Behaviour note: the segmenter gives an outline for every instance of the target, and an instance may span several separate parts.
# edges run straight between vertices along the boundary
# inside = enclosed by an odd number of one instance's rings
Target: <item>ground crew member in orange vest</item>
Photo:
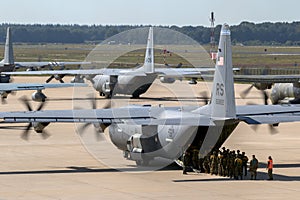
[[[271,156],[268,157],[268,162],[267,167],[269,179],[267,180],[273,180],[273,173],[272,175],[273,171],[273,161]]]

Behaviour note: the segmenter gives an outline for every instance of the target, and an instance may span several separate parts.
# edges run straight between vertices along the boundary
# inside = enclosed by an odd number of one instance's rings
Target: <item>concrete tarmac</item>
[[[73,124],[50,124],[46,129],[51,136],[47,140],[43,140],[38,134],[32,132],[28,141],[24,141],[20,137],[22,130],[0,129],[0,199],[116,199],[220,199],[225,200],[238,199],[242,200],[259,199],[299,199],[300,191],[300,144],[299,135],[300,123],[289,123],[281,124],[277,127],[278,133],[273,135],[269,133],[268,126],[260,125],[255,132],[249,125],[241,123],[226,142],[224,146],[231,149],[245,151],[250,160],[253,153],[261,163],[257,181],[251,181],[248,176],[245,180],[230,180],[226,178],[204,174],[191,173],[183,176],[181,170],[170,169],[134,173],[122,172],[112,169],[103,162],[95,159],[82,144]],[[50,100],[44,109],[72,109],[70,98],[74,97],[72,89],[48,89],[44,91]],[[141,100],[131,100],[125,103],[133,103],[173,105],[177,104],[166,91],[171,89],[163,89],[154,84]],[[184,82],[176,82],[173,86],[182,91],[182,102],[196,104],[199,99],[192,98],[189,94],[184,93],[186,87],[191,87],[198,95],[205,87],[201,84],[191,86]],[[8,104],[1,105],[2,111],[19,110],[27,110],[17,99],[24,95],[29,95],[33,92],[17,92],[16,96],[8,96]],[[273,157],[275,166],[274,171],[274,181],[267,181],[267,172],[264,165],[269,155]],[[244,104],[248,102],[263,103],[259,93],[253,89],[247,100],[237,99],[237,104]],[[32,78],[24,78],[16,77],[14,82],[43,82],[46,77]],[[240,97],[238,93],[250,85],[236,85],[236,97]],[[99,107],[104,104],[104,100],[96,98]],[[134,168],[134,162],[129,162],[127,168]],[[39,103],[33,103],[33,107],[37,107]],[[106,155],[108,160],[111,155]],[[159,97],[170,97],[163,99]]]

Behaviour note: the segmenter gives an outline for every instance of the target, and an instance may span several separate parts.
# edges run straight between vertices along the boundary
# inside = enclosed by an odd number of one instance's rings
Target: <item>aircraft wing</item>
[[[56,75],[60,74],[67,75],[110,75],[115,76],[127,74],[132,74],[130,73],[137,75],[144,75],[145,77],[145,73],[141,72],[136,72],[132,70],[124,69],[104,68],[102,69],[92,69],[72,70],[48,70],[34,71],[30,71],[10,72],[1,72],[1,74],[8,75]]]
[[[163,113],[167,110],[172,112],[174,108],[153,107],[132,107],[126,108],[99,109],[79,110],[51,110],[37,111],[15,112],[0,112],[0,123],[25,123],[29,122],[64,123],[107,123],[105,124],[118,123],[134,124],[143,125],[176,125],[205,126],[214,126],[214,124],[209,117],[196,114],[188,113],[181,113],[180,115],[169,118],[164,118]],[[186,114],[186,117],[182,118],[182,114],[184,115]]]
[[[246,83],[295,83],[300,81],[300,75],[234,75],[234,80],[235,82]],[[212,77],[214,76],[210,75],[203,74],[202,77],[206,80],[211,80],[214,78]]]
[[[210,72],[214,72],[215,70],[215,68],[207,67],[201,67],[197,68],[157,68],[156,67],[155,72],[159,74],[159,76],[177,77],[184,77],[189,78],[187,77],[196,78],[202,78],[205,73]],[[234,71],[238,71],[241,69],[237,68],[233,68]]]
[[[1,72],[1,74],[8,75],[55,75],[59,74],[70,75],[111,75],[115,76],[122,75],[145,75],[145,73],[138,71],[130,69],[110,68],[105,68],[101,69],[92,69],[70,70],[53,70],[31,71],[9,72]],[[201,77],[203,72],[210,72],[215,70],[215,68],[158,68],[154,71],[161,76],[182,77]],[[234,68],[235,71],[239,70],[239,68]]]
[[[215,68],[157,68],[156,67],[155,72],[159,74],[159,76],[163,76],[174,77],[186,77],[190,76],[194,77],[197,76],[201,76],[203,72],[210,72],[215,70]]]
[[[88,86],[87,84],[79,83],[60,83],[54,84],[46,83],[42,84],[38,83],[4,83],[0,84],[0,91],[12,91],[31,90],[42,90],[46,88],[55,88],[72,87],[84,87]]]
[[[286,122],[291,122],[300,121],[300,105],[296,104],[291,105],[289,104],[285,104],[281,105],[253,105],[241,106],[237,106],[237,118],[240,120],[245,122],[249,124],[276,124]]]
[[[178,108],[174,107],[146,107],[138,106],[136,107],[129,107],[105,109],[63,110],[25,111],[27,112],[0,112],[1,123],[22,123],[33,122],[66,123],[105,123],[109,124],[114,123],[120,123],[144,125],[178,125],[201,126],[215,126],[214,120],[219,120],[217,119],[213,119],[206,113],[182,112],[178,112]],[[294,104],[292,105],[269,105],[237,106],[237,120],[243,121],[249,124],[276,124],[286,122],[291,122],[300,121],[300,105]],[[173,117],[164,118],[166,112],[172,112],[174,113]]]
[[[55,66],[60,66],[75,65],[79,65],[90,64],[90,62],[15,62],[15,68],[27,68],[34,67],[38,68],[38,67],[42,68],[48,66],[50,67]]]
[[[240,82],[263,83],[290,83],[299,82],[300,78],[300,75],[235,75],[234,78],[235,81]]]

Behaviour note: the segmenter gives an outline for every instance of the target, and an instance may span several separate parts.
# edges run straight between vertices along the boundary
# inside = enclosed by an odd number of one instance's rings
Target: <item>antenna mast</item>
[[[213,60],[216,59],[216,52],[214,51],[215,47],[215,33],[214,35],[215,30],[215,26],[214,22],[215,24],[214,12],[211,12],[211,16],[209,20],[211,23],[211,25],[210,30],[211,28],[210,44],[211,48],[210,46],[210,53],[211,57]]]

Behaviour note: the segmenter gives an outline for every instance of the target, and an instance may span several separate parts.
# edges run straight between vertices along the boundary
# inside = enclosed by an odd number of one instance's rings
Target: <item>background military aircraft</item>
[[[234,83],[232,65],[232,56],[230,32],[228,24],[223,24],[221,31],[211,97],[212,96],[210,104],[201,107],[197,106],[169,107],[157,106],[159,107],[131,105],[124,107],[104,109],[62,110],[52,110],[20,112],[0,112],[1,123],[29,123],[27,130],[33,126],[36,132],[42,133],[45,127],[50,123],[56,122],[65,123],[72,123],[76,122],[80,123],[93,124],[103,128],[108,127],[111,140],[120,150],[124,151],[126,158],[136,161],[137,164],[147,164],[152,160],[158,158],[163,158],[174,160],[181,156],[187,148],[195,148],[200,149],[200,153],[203,155],[215,148],[219,148],[230,135],[240,122],[254,125],[265,124],[272,126],[278,126],[279,123],[300,121],[300,105],[252,105],[236,106],[235,100]]]
[[[95,90],[99,92],[100,96],[110,97],[116,94],[132,95],[132,97],[137,98],[142,94],[146,92],[156,78],[160,76],[160,81],[164,83],[174,83],[176,78],[191,77],[201,77],[202,73],[205,72],[214,71],[215,69],[211,67],[207,68],[203,67],[199,68],[155,68],[154,56],[153,37],[153,28],[150,26],[148,35],[147,46],[143,65],[135,69],[117,69],[113,68],[97,69],[68,70],[62,70],[25,72],[21,72],[1,73],[7,75],[52,75],[47,81],[47,82],[51,80],[55,77],[61,77],[61,79],[66,75],[75,75],[74,82],[83,82],[82,78],[87,77],[92,83]]]
[[[2,103],[6,103],[6,101],[5,101],[8,95],[17,91],[31,90],[35,90],[37,91],[32,94],[32,100],[39,102],[43,102],[45,101],[47,97],[42,91],[43,90],[47,88],[57,88],[76,87],[84,87],[88,86],[87,84],[77,83],[64,83],[62,84],[58,83],[54,84],[48,83],[1,83],[0,86],[0,92]]]
[[[248,82],[246,83],[252,82],[251,86],[241,93],[241,97],[245,98],[253,87],[261,91],[263,95],[265,100],[265,104],[268,104],[267,100],[270,98],[272,104],[285,103],[300,103],[300,75],[253,75],[249,76],[245,75],[239,75],[235,76],[235,80],[239,82]],[[265,91],[268,89],[272,89],[270,95]],[[288,99],[286,102],[282,100]]]
[[[250,91],[255,88],[261,92],[264,99],[266,106],[269,98],[273,104],[284,103],[292,103],[296,104],[300,102],[300,75],[234,75],[234,81],[241,83],[253,83],[249,87],[240,94],[242,98],[246,98]],[[210,75],[201,75],[206,80],[214,78]],[[270,95],[265,91],[268,89],[272,89]]]
[[[11,30],[8,26],[7,31],[4,54],[4,58],[0,63],[0,72],[11,72],[19,68],[24,68],[28,70],[29,71],[33,70],[37,70],[40,68],[58,66],[63,67],[67,65],[76,65],[87,64],[87,62],[15,62],[14,59],[13,44],[11,38]],[[1,75],[0,78],[0,83],[8,83],[10,80],[10,76],[5,75]]]

